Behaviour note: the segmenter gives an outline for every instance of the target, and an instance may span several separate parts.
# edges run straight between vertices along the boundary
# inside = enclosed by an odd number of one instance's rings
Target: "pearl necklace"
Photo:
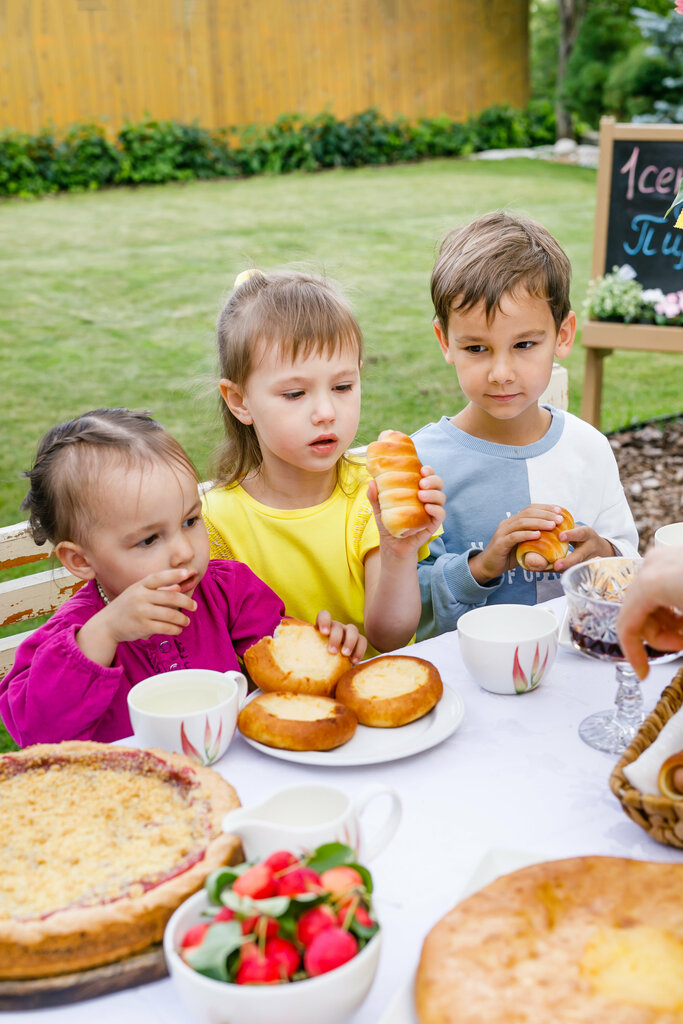
[[[110,603],[110,599],[106,595],[103,590],[98,580],[95,579],[97,590],[104,604],[107,605]]]

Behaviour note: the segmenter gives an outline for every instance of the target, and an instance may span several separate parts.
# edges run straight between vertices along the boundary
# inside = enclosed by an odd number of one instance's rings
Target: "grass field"
[[[30,466],[39,437],[52,424],[94,407],[118,405],[149,409],[186,447],[206,477],[210,454],[219,437],[214,362],[214,324],[237,273],[252,264],[267,269],[293,265],[327,273],[345,287],[367,339],[359,443],[366,443],[387,426],[410,431],[443,414],[453,414],[463,405],[454,371],[443,360],[432,331],[429,279],[437,242],[446,230],[488,210],[504,207],[542,220],[564,245],[574,268],[572,302],[579,313],[590,274],[597,173],[589,169],[517,159],[501,162],[437,161],[413,165],[131,189],[56,197],[35,202],[13,201],[0,204],[0,320],[4,397],[0,444],[0,525],[25,518],[19,507],[26,489],[21,473]],[[606,360],[602,428],[608,432],[632,422],[681,412],[680,357],[621,351]],[[579,412],[584,359],[579,343],[568,358],[571,410]],[[0,750],[7,742],[0,726]]]
[[[186,446],[205,475],[217,432],[213,324],[237,272],[254,264],[266,269],[295,264],[326,272],[344,285],[360,320],[367,346],[359,443],[367,442],[387,425],[411,430],[444,413],[454,413],[462,404],[454,371],[444,363],[432,332],[428,282],[437,241],[445,230],[487,210],[504,207],[541,219],[562,242],[574,266],[573,305],[579,311],[590,272],[596,177],[593,170],[524,160],[491,163],[443,160],[415,165],[111,191],[0,205],[0,329],[5,397],[0,450],[0,524],[18,521],[25,485],[19,474],[29,466],[39,437],[54,422],[102,404],[149,408]],[[608,430],[639,420],[680,411],[679,359],[642,353],[616,353],[606,362],[603,429]],[[584,354],[577,344],[568,360],[571,410],[579,410]]]

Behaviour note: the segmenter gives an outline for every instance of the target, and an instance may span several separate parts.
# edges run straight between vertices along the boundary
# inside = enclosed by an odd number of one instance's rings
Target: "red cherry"
[[[273,873],[281,872],[290,867],[299,864],[299,861],[291,852],[284,850],[274,852],[265,859],[263,863],[270,868]]]
[[[358,950],[358,942],[350,932],[335,926],[318,933],[304,952],[304,965],[310,976],[317,976],[337,968],[354,957]]]
[[[288,871],[275,880],[278,895],[290,896],[308,892],[322,892],[321,878],[315,871],[306,867],[299,867]]]
[[[323,887],[328,891],[337,894],[343,894],[357,888],[364,888],[364,882],[362,877],[358,871],[351,867],[342,865],[337,867],[329,869],[321,874],[321,880]]]
[[[297,949],[293,943],[283,938],[276,937],[268,940],[265,945],[264,951],[266,960],[273,962],[279,967],[282,977],[289,978],[298,969],[300,962],[300,955]]]
[[[230,908],[226,907],[222,907],[216,914],[213,919],[213,923],[224,922],[232,920],[235,918],[235,914]]]
[[[262,915],[260,916],[254,916],[243,919],[241,923],[242,933],[246,935],[254,932],[258,934],[265,929],[265,939],[275,937],[278,933],[279,925],[276,919]]]
[[[302,946],[307,947],[315,936],[322,930],[333,926],[337,923],[334,912],[328,905],[321,904],[305,912],[298,920],[296,934],[297,939]]]
[[[232,886],[233,892],[243,896],[248,896],[254,899],[262,899],[275,895],[276,888],[271,869],[264,864],[256,864],[249,868],[242,874],[236,878]]]
[[[199,923],[189,928],[183,937],[181,944],[182,948],[192,947],[200,945],[210,925],[209,923]]]
[[[352,914],[350,914],[351,906],[354,901],[346,901],[344,905],[339,909],[337,916],[337,922],[339,926],[348,928],[353,920],[363,927],[372,927],[375,923],[370,916],[367,910],[362,904],[358,904]]]
[[[275,983],[281,980],[280,968],[276,962],[266,958],[256,943],[248,942],[240,948],[239,967],[235,978],[236,984],[262,984]]]

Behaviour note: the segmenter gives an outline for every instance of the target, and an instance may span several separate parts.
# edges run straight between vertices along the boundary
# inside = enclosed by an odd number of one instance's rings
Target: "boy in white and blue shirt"
[[[549,382],[554,360],[569,355],[576,331],[576,317],[569,307],[570,263],[552,234],[535,221],[494,212],[446,235],[432,274],[432,296],[435,312],[434,329],[446,361],[454,366],[468,403],[458,415],[425,426],[413,436],[419,458],[445,480],[446,514],[442,535],[430,543],[430,557],[417,566],[423,606],[418,639],[455,629],[460,615],[478,605],[506,603],[534,604],[562,594],[560,574],[572,565],[595,556],[638,556],[638,536],[610,445],[603,434],[575,416],[537,403]],[[573,515],[576,527],[559,535],[574,548],[547,573],[528,572],[517,565],[515,554],[518,543],[536,538],[562,521],[561,506]]]

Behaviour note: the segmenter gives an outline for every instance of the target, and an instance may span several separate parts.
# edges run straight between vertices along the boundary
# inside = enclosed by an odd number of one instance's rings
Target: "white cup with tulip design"
[[[457,623],[460,651],[464,664],[472,677],[484,690],[499,694],[512,695],[526,693],[536,688],[545,677],[553,662],[557,651],[559,631],[557,620],[551,611],[537,606],[502,604],[476,608],[461,616]]]
[[[247,681],[243,674],[235,671],[221,672],[203,669],[183,669],[150,676],[132,687],[128,695],[128,709],[135,737],[143,747],[158,747],[169,752],[184,754],[197,763],[207,765],[213,764],[225,753],[235,733],[238,713],[247,695]]]

